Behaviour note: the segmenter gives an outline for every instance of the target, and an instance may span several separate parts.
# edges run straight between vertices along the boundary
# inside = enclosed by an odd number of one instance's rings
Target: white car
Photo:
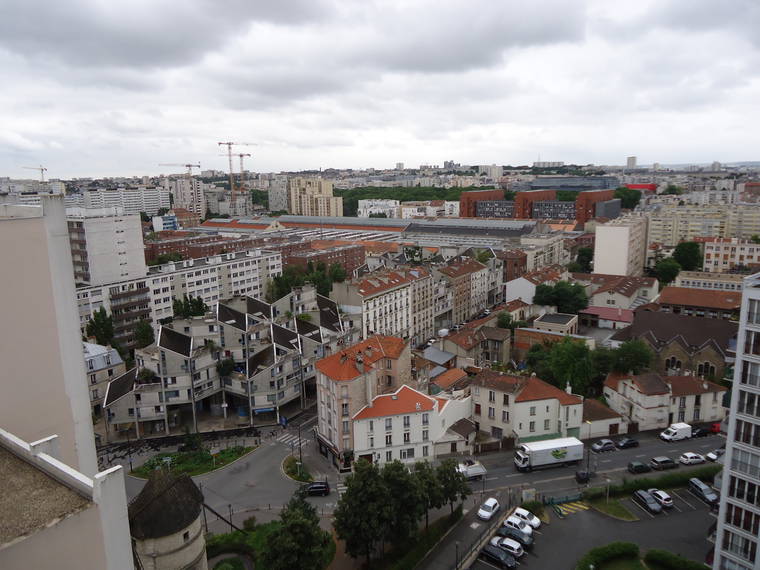
[[[503,526],[507,526],[518,530],[531,537],[534,529],[529,524],[522,520],[514,516],[508,516],[503,522]]]
[[[710,452],[705,456],[707,460],[714,462],[718,460],[718,458],[723,456],[725,452],[725,450],[721,448],[722,449],[717,449]]]
[[[679,462],[685,465],[700,464],[705,462],[705,458],[701,455],[696,453],[691,452],[687,452],[680,455]]]
[[[541,526],[541,522],[539,518],[528,510],[521,508],[516,508],[512,515],[522,520],[528,524],[533,528],[537,529]]]
[[[498,501],[494,498],[488,498],[480,507],[477,513],[477,517],[481,519],[486,521],[490,520],[493,516],[500,508]]]
[[[491,539],[490,543],[491,545],[502,549],[515,558],[519,558],[525,553],[520,543],[515,540],[508,538],[503,538],[496,536]]]
[[[664,491],[657,489],[653,488],[646,491],[663,507],[666,508],[670,508],[674,505],[672,499],[669,494]]]

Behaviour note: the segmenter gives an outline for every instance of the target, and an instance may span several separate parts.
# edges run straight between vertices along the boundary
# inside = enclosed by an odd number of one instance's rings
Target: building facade
[[[87,378],[87,385],[89,392],[93,416],[99,417],[101,414],[108,382],[123,374],[126,370],[125,364],[117,350],[109,346],[104,346],[83,341],[83,348]]]
[[[621,275],[641,276],[646,262],[647,240],[647,218],[642,216],[628,215],[597,226],[594,257],[594,273]]]
[[[343,213],[343,207],[342,198],[333,196],[333,182],[319,178],[308,178],[296,177],[288,180],[288,212],[293,215],[312,216],[334,216],[341,217]]]
[[[85,190],[81,192],[68,194],[65,199],[66,207],[76,207],[88,209],[96,208],[123,208],[124,215],[132,215],[144,212],[150,216],[156,216],[161,209],[168,210],[171,206],[171,194],[168,188],[160,187],[127,187],[114,189],[99,189]]]

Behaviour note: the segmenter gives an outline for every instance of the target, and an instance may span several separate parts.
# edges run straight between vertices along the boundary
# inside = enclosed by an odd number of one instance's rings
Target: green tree
[[[216,365],[216,369],[220,377],[227,377],[231,375],[234,370],[235,363],[233,359],[230,358],[219,361]]]
[[[94,337],[98,345],[112,345],[115,332],[112,318],[102,306],[99,310],[94,313],[92,318],[88,322],[86,326],[86,333],[88,337]]]
[[[135,345],[138,348],[143,348],[151,344],[155,341],[154,331],[150,322],[146,320],[142,320],[136,325],[134,333]]]
[[[486,249],[478,251],[475,258],[477,261],[483,264],[487,264],[488,260],[492,258],[493,256],[490,250]]]
[[[429,518],[429,510],[441,508],[444,504],[444,500],[441,487],[435,470],[429,462],[425,461],[419,461],[414,464],[413,476],[421,494],[422,502],[425,508],[425,517],[426,529],[428,528]]]
[[[336,262],[330,266],[328,274],[331,282],[342,282],[346,280],[347,274],[345,268],[341,264]]]
[[[302,321],[309,322],[312,320],[312,316],[310,314],[306,313],[301,313],[296,316],[297,319]]]
[[[533,299],[533,304],[540,305],[554,305],[554,298],[553,294],[554,290],[553,286],[548,285],[544,284],[538,284],[536,288]]]
[[[665,285],[673,281],[681,270],[680,264],[674,259],[670,258],[667,258],[660,261],[655,265],[654,272],[661,284]]]
[[[425,498],[415,479],[405,465],[398,460],[395,460],[384,464],[380,474],[387,493],[387,500],[391,521],[386,530],[385,537],[392,543],[397,543],[408,538],[416,531],[419,521],[426,511]]]
[[[614,351],[606,347],[599,346],[595,350],[591,351],[591,361],[594,372],[594,377],[592,381],[591,386],[593,393],[598,394],[602,393],[602,384],[607,375],[612,369],[614,361]]]
[[[387,527],[391,522],[391,510],[388,504],[387,490],[376,465],[361,459],[354,464],[354,472],[346,478],[346,489],[340,498],[334,513],[334,527],[338,538],[344,540],[346,552],[354,558],[365,556],[368,564],[380,540],[385,536]]]
[[[151,221],[151,217],[147,215],[147,213],[143,211],[140,211],[139,213],[141,220],[141,222],[149,222]]]
[[[638,374],[648,369],[654,356],[653,352],[644,340],[636,339],[623,342],[621,346],[614,351],[613,358],[613,369],[618,372],[628,373],[631,370],[634,374]]]
[[[314,506],[306,500],[301,492],[296,492],[282,511],[280,517],[281,525],[269,535],[263,544],[260,559],[263,568],[275,570],[289,570],[293,569],[318,570],[325,568],[328,562],[326,558],[330,550],[331,534],[320,528],[318,515]]]
[[[200,297],[185,296],[181,299],[174,299],[173,304],[173,308],[174,316],[180,318],[188,318],[194,316],[203,316],[208,312],[209,308]]]
[[[580,247],[576,259],[577,263],[581,266],[583,272],[590,273],[592,269],[591,265],[593,260],[594,254],[593,248],[587,247]]]
[[[669,183],[666,187],[666,189],[661,193],[664,195],[680,195],[683,193],[683,189],[681,187],[677,186],[672,183]]]
[[[576,261],[570,261],[566,266],[567,271],[571,273],[577,273],[584,272],[582,266]]]
[[[514,331],[515,328],[524,327],[528,324],[524,321],[514,320],[511,314],[507,311],[503,311],[498,314],[497,321],[497,327]]]
[[[703,258],[700,246],[697,242],[681,242],[676,247],[673,253],[673,259],[678,262],[682,270],[689,271],[696,270],[701,268]]]
[[[530,347],[526,356],[526,364],[529,370],[540,378],[550,383],[554,383],[555,381],[553,373],[549,365],[550,346],[542,344],[536,344]]]
[[[594,370],[589,349],[585,342],[566,337],[561,341],[553,344],[549,353],[548,364],[554,378],[554,384],[563,390],[568,382],[574,393],[585,394],[594,376]]]
[[[614,194],[614,198],[619,198],[621,201],[621,207],[627,209],[634,209],[639,203],[641,196],[641,191],[635,189],[631,189],[624,186],[617,188]]]
[[[756,244],[760,243],[760,235],[756,234],[753,234],[750,239],[751,242],[755,244]]]
[[[471,490],[463,474],[457,470],[457,461],[449,457],[436,467],[436,475],[440,485],[441,494],[444,502],[450,504],[451,513],[453,513],[454,505],[457,501],[462,502],[471,494]]]

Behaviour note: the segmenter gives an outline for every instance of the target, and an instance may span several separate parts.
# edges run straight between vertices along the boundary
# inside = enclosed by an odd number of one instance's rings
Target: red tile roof
[[[520,299],[516,299],[506,303],[504,309],[509,312],[514,312],[512,311],[518,310],[522,308],[529,307],[530,305]]]
[[[458,381],[467,377],[467,373],[463,370],[458,368],[451,368],[437,376],[431,381],[444,390],[446,390]]]
[[[365,370],[371,369],[373,364],[382,358],[398,359],[407,344],[402,338],[387,336],[375,335],[362,342],[346,348],[316,362],[316,368],[331,379],[337,381],[348,381],[359,377],[362,373],[357,367],[356,359],[360,354]]]
[[[445,338],[446,341],[449,341],[457,345],[466,350],[470,350],[479,344],[482,339],[482,336],[478,330],[470,329],[466,328],[458,332]]]
[[[402,385],[395,393],[377,396],[372,400],[372,404],[364,407],[352,417],[356,420],[382,417],[420,412],[428,412],[433,411],[437,403],[440,410],[447,403],[444,399],[430,397],[406,385]]]
[[[671,395],[675,397],[708,393],[713,392],[726,392],[727,388],[712,382],[692,376],[668,376],[664,378],[666,383],[670,385]]]
[[[553,284],[561,280],[565,271],[562,266],[554,264],[542,268],[525,274],[521,276],[536,285],[551,283]]]
[[[634,311],[629,309],[624,309],[612,307],[603,307],[591,306],[579,312],[585,314],[597,315],[601,319],[622,322],[633,323]]]
[[[739,309],[741,304],[741,292],[722,291],[682,287],[668,286],[662,290],[658,302],[662,305],[664,304],[707,308],[725,310],[731,311]]]
[[[622,416],[601,402],[591,398],[586,398],[583,402],[583,421],[590,421],[588,422],[610,419],[620,419]]]
[[[429,276],[429,272],[420,266],[413,269],[393,271],[386,271],[374,273],[354,282],[356,284],[359,295],[364,297],[373,295]]]
[[[486,268],[486,266],[471,258],[462,258],[457,260],[453,260],[445,266],[437,268],[439,271],[448,277],[455,278],[482,270]]]
[[[563,405],[581,404],[582,400],[580,397],[570,394],[534,376],[527,377],[527,381],[520,392],[515,399],[516,402],[521,402],[550,399],[557,399]]]

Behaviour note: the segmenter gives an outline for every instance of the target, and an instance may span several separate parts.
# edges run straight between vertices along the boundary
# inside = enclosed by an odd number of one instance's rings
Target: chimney
[[[347,357],[345,352],[342,352],[340,358],[340,363],[343,364],[347,361]]]
[[[420,402],[416,402],[416,403],[415,407],[416,411],[420,411],[422,407]]]
[[[355,358],[355,364],[358,371],[363,374],[365,370],[365,368],[363,360],[361,353],[357,353],[356,357]]]
[[[572,394],[572,389],[570,384],[569,381],[566,383],[565,392],[568,394]]]

